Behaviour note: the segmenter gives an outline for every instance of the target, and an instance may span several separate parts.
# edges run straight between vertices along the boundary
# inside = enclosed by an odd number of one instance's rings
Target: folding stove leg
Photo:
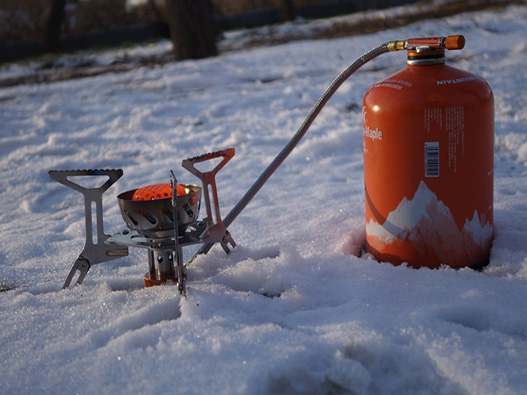
[[[92,265],[116,259],[128,255],[128,248],[120,246],[109,246],[104,243],[109,236],[104,234],[103,225],[103,218],[102,197],[103,193],[121,177],[123,173],[121,169],[98,169],[94,170],[68,170],[62,171],[52,170],[48,172],[52,179],[83,194],[85,202],[85,208],[86,242],[83,250],[75,262],[64,284],[63,288],[68,288],[77,272],[80,274],[75,284],[81,284],[84,278]],[[70,177],[77,177],[79,176],[107,176],[108,180],[102,185],[96,188],[90,188],[84,187],[71,180]],[[94,233],[93,219],[95,219],[95,227],[96,233]]]
[[[208,153],[197,157],[186,159],[182,162],[182,166],[200,179],[203,185],[203,192],[205,200],[207,215],[204,221],[210,224],[205,230],[201,237],[205,243],[219,242],[226,253],[230,253],[229,244],[233,248],[237,246],[223,222],[220,212],[218,195],[216,185],[215,176],[235,154],[235,148],[230,148],[225,150]],[[223,157],[223,160],[212,170],[208,172],[201,172],[194,166],[198,163],[214,159]],[[210,190],[212,193],[212,201],[211,203]],[[212,202],[214,206],[214,212],[212,208]]]

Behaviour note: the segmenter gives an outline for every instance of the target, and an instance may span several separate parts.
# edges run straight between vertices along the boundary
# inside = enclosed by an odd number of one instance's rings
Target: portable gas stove
[[[203,186],[188,184],[178,184],[173,172],[170,172],[170,184],[157,184],[121,193],[117,198],[122,217],[129,228],[110,236],[103,232],[103,219],[102,196],[124,173],[121,169],[75,170],[56,171],[52,169],[49,173],[52,179],[83,194],[85,203],[86,244],[70,271],[63,288],[68,288],[78,273],[76,284],[81,284],[90,268],[94,265],[127,256],[129,247],[146,248],[148,258],[148,271],[144,277],[145,286],[159,285],[171,281],[177,282],[180,293],[185,293],[185,270],[182,247],[200,243],[220,243],[227,254],[236,245],[221,218],[215,178],[217,173],[235,154],[234,148],[223,150],[184,160],[182,166],[200,179]],[[85,188],[71,179],[80,176],[108,176],[107,182],[97,188]],[[223,158],[212,171],[201,172],[194,166],[198,163],[218,158]],[[205,199],[206,216],[202,219],[198,220],[202,193]]]

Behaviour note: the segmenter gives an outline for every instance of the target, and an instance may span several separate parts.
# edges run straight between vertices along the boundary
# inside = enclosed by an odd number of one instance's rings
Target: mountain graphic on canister
[[[389,213],[384,223],[379,224],[372,217],[366,226],[369,247],[388,257],[395,257],[401,249],[405,250],[405,245],[414,246],[418,256],[427,256],[430,262],[437,266],[441,264],[447,264],[454,267],[463,266],[475,258],[475,263],[485,259],[492,242],[493,229],[489,222],[475,211],[472,218],[467,218],[463,227],[459,229],[449,208],[425,185],[422,181],[411,199],[403,198],[395,210]],[[416,261],[409,259],[408,263],[412,266],[422,266]]]

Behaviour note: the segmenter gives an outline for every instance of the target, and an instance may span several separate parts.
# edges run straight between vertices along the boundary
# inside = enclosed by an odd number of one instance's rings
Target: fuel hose
[[[341,72],[333,81],[317,101],[304,121],[297,131],[287,144],[249,189],[232,210],[227,215],[223,220],[224,225],[228,228],[236,218],[248,204],[266,182],[293,150],[306,133],[311,125],[329,100],[342,84],[361,67],[378,56],[387,52],[400,49],[394,47],[394,42],[392,41],[380,45],[370,50],[358,58]],[[195,254],[189,261],[190,264],[198,255],[207,254],[215,243],[205,243]]]

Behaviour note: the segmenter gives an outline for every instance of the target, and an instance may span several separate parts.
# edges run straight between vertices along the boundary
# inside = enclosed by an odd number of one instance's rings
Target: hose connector
[[[429,49],[439,49],[458,50],[464,48],[465,44],[465,39],[463,35],[451,35],[453,36],[441,37],[413,38],[403,41],[392,41],[388,42],[388,47],[389,51],[410,50],[422,47],[426,47]]]
[[[388,49],[390,52],[393,51],[397,51],[406,49],[407,41],[402,41],[396,40],[398,41],[392,41],[388,42]]]

